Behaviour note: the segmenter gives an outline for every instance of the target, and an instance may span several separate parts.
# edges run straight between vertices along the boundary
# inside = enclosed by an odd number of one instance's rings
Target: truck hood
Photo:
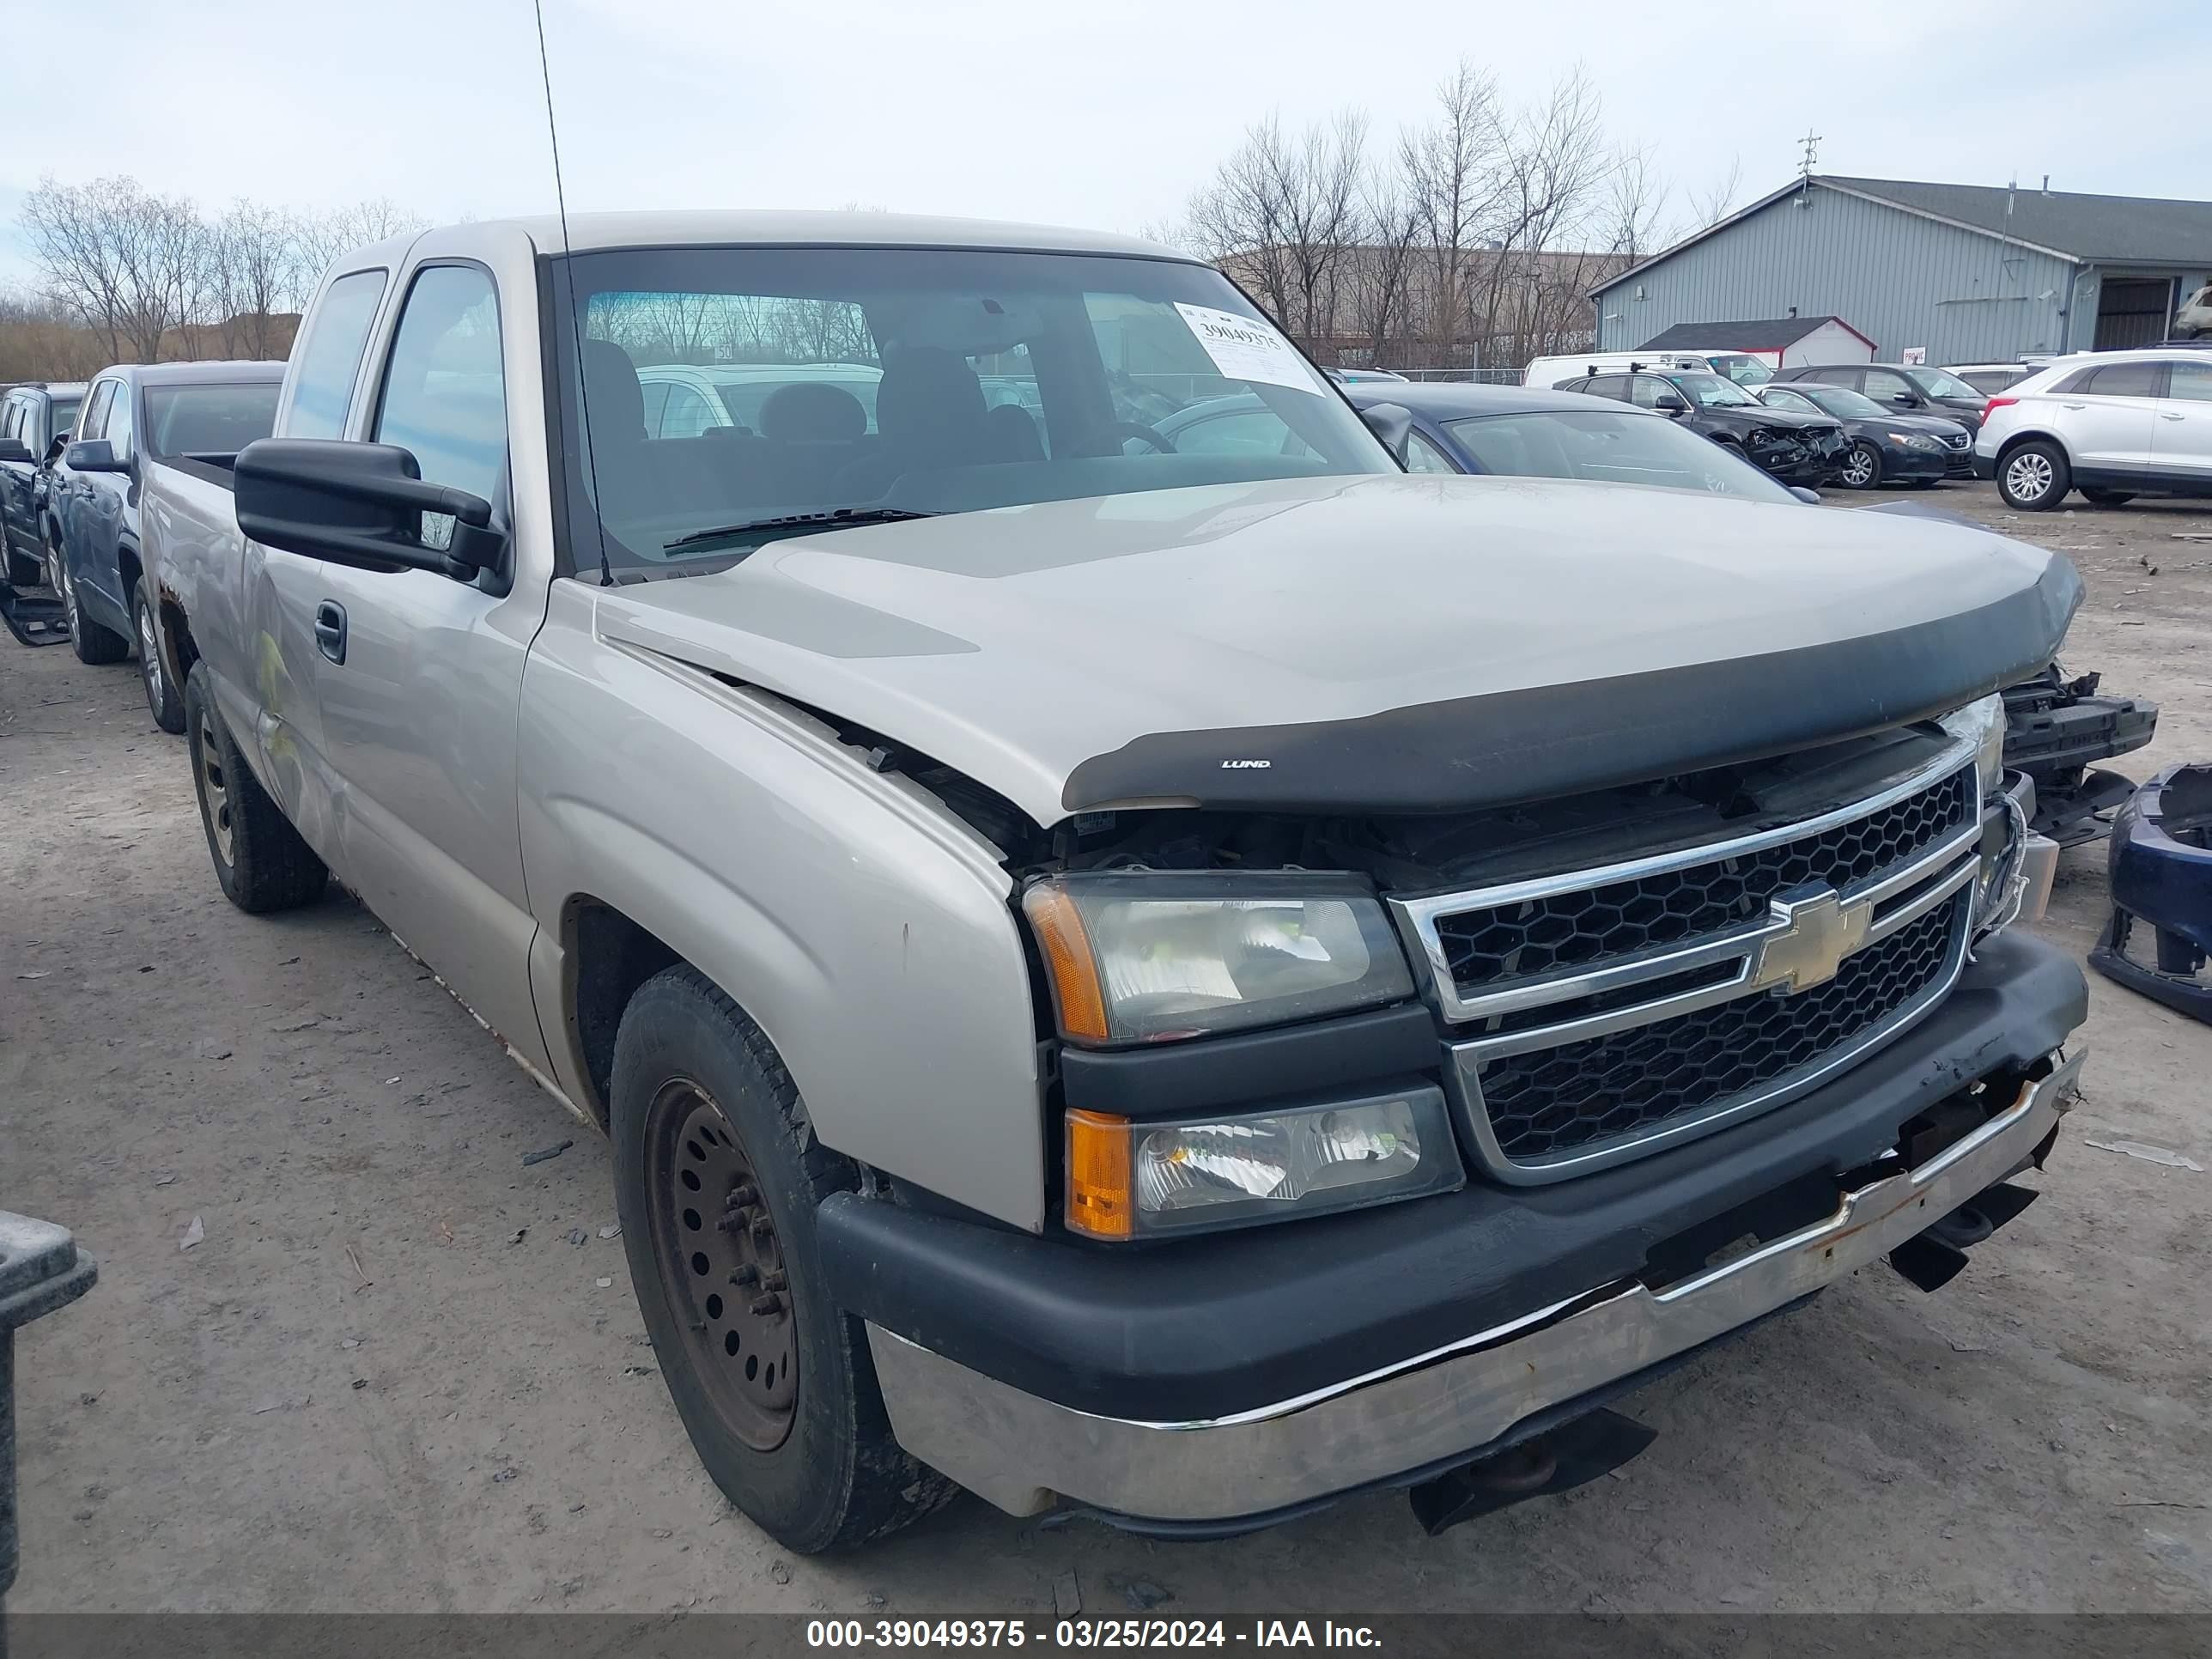
[[[1571,793],[1756,757],[1945,712],[2048,663],[2080,599],[2080,580],[2066,560],[1975,527],[1626,485],[1519,478],[1381,476],[1228,484],[1056,501],[846,530],[772,543],[726,571],[595,591],[601,638],[757,686],[922,752],[1006,797],[1043,826],[1082,811],[1145,804],[1312,811],[1449,811]]]

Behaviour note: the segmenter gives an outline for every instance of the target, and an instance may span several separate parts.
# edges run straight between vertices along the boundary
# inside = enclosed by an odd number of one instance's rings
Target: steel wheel
[[[2018,453],[2008,462],[2005,475],[2007,489],[2014,499],[2024,504],[2041,500],[2050,490],[2054,480],[2054,470],[2048,457],[2039,450],[2030,448]]]
[[[1854,446],[1846,456],[1840,472],[1840,480],[1848,489],[1861,489],[1869,488],[1879,475],[1879,459],[1869,446],[1863,443]]]
[[[665,1285],[671,1287],[696,1374],[729,1431],[754,1450],[774,1451],[792,1432],[797,1398],[796,1330],[781,1244],[752,1168],[720,1109],[699,1083],[678,1077],[661,1085],[647,1109],[644,1140],[648,1164],[645,1194],[655,1253]]]
[[[234,842],[231,801],[223,763],[223,750],[210,711],[204,703],[199,710],[194,738],[197,768],[196,782],[203,798],[208,823],[217,855],[226,866],[234,864]]]

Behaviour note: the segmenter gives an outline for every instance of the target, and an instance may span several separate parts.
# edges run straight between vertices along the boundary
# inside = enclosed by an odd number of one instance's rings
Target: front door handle
[[[343,605],[326,600],[319,605],[315,614],[314,630],[319,647],[325,657],[335,664],[343,665],[346,658],[348,632],[346,614]]]
[[[2172,412],[2160,411],[2160,418],[2168,421],[2181,421],[2186,417],[2182,414]]]

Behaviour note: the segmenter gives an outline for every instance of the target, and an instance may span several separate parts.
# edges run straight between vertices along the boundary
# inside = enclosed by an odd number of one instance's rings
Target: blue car
[[[1342,394],[1364,413],[1382,405],[1397,405],[1413,416],[1404,459],[1409,472],[1547,477],[1697,489],[1762,501],[1818,500],[1814,492],[1784,487],[1737,453],[1645,410],[1610,398],[1521,386],[1402,382],[1345,385]],[[1283,423],[1254,394],[1245,393],[1190,405],[1154,424],[1179,453],[1267,452],[1299,444],[1295,435],[1285,440]]]

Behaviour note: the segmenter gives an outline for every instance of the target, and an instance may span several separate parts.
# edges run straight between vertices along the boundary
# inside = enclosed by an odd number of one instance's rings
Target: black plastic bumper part
[[[1944,1004],[1910,1031],[1831,1084],[1788,1105],[1674,1151],[1549,1187],[1509,1188],[1476,1181],[1460,1192],[1352,1213],[1149,1246],[1088,1245],[1058,1233],[1022,1235],[848,1194],[831,1197],[821,1211],[821,1249],[837,1296],[848,1311],[1017,1389],[1084,1411],[1144,1420],[1192,1420],[1259,1408],[1425,1352],[1563,1299],[1638,1273],[1667,1242],[1795,1183],[1856,1169],[1892,1148],[1901,1124],[1965,1083],[2001,1068],[2025,1066],[2056,1048],[2086,1015],[2086,988],[2077,966],[2056,949],[2021,934],[1990,940]]]
[[[0,1599],[15,1582],[18,1560],[13,1346],[15,1329],[77,1298],[89,1290],[96,1276],[95,1264],[64,1229],[9,1212],[0,1211]]]
[[[2090,962],[2100,973],[2185,1014],[2212,1023],[2212,986],[2201,973],[2212,952],[2212,766],[2185,765],[2159,774],[2136,791],[2116,816],[2108,849],[2108,868],[2114,908]],[[2152,961],[2139,960],[2144,941],[2137,926],[2150,936]]]

